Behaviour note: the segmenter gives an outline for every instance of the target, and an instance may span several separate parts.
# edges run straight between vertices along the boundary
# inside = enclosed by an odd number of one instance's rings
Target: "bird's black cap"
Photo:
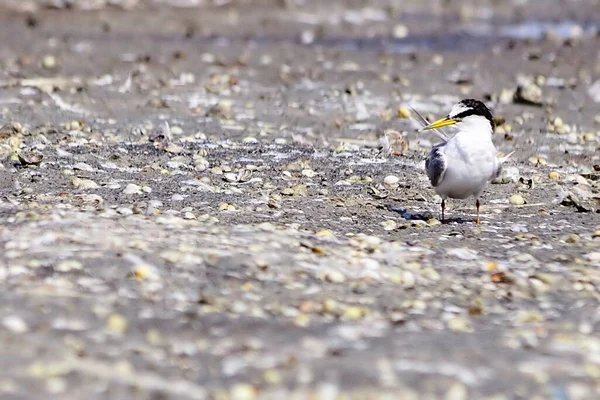
[[[490,123],[493,131],[495,129],[495,125],[493,117],[491,112],[487,106],[482,102],[478,100],[474,99],[465,99],[458,102],[466,109],[457,115],[453,116],[453,118],[460,119],[473,115],[477,115],[485,117]]]

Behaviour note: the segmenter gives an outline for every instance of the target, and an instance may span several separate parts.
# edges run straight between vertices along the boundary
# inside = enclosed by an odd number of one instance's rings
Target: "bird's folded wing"
[[[444,144],[441,144],[433,147],[429,155],[426,159],[425,164],[427,174],[432,186],[436,187],[441,183],[445,174],[447,167],[447,161],[445,156],[442,150]]]

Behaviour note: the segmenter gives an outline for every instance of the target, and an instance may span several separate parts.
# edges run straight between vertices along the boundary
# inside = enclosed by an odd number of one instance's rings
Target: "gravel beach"
[[[0,0],[0,351],[0,397],[4,399],[449,399],[600,399],[600,19],[598,1],[344,1],[290,0],[22,1]],[[425,156],[439,140],[432,132],[416,133],[422,125],[416,111],[430,121],[447,114],[453,104],[464,98],[482,99],[492,108],[497,124],[494,142],[502,155],[515,151],[500,177],[483,192],[480,226],[475,224],[475,199],[449,201],[444,225],[439,221],[440,203],[423,170]],[[381,144],[391,137],[395,140],[381,152]]]

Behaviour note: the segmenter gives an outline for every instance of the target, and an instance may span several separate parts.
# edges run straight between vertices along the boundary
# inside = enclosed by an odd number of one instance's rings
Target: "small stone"
[[[548,176],[550,177],[548,178],[554,181],[559,181],[560,179],[560,174],[556,171],[551,171]]]
[[[77,189],[87,190],[90,189],[94,189],[99,188],[99,185],[95,182],[89,179],[83,178],[73,177],[71,180],[71,184]]]
[[[575,234],[571,234],[564,237],[565,242],[571,244],[573,244],[579,242],[580,238],[579,235]]]
[[[48,392],[54,394],[64,393],[67,387],[67,382],[64,378],[56,377],[52,377],[46,381],[46,388]]]
[[[60,272],[67,272],[81,270],[83,269],[83,265],[80,261],[76,260],[63,260],[58,263],[54,266],[54,270]]]
[[[57,60],[54,55],[45,55],[42,59],[41,63],[43,68],[49,70],[55,69],[58,65]]]
[[[116,210],[118,214],[122,215],[123,216],[129,216],[134,214],[132,213],[134,213],[132,209],[127,207],[121,207]]]
[[[404,38],[408,36],[409,31],[406,25],[400,24],[399,24],[394,27],[393,32],[393,36],[394,38],[399,39]]]
[[[449,329],[455,332],[471,332],[473,329],[470,322],[468,318],[461,316],[456,316],[447,321],[447,325]]]
[[[188,211],[183,214],[183,218],[187,220],[192,220],[196,219],[196,215],[192,212]]]
[[[400,107],[397,112],[398,118],[405,119],[409,119],[411,116],[412,115],[411,110],[405,107]]]
[[[595,102],[600,103],[600,80],[598,80],[591,84],[588,88],[588,93],[591,99]]]
[[[258,398],[258,392],[257,388],[250,384],[244,383],[236,383],[231,389],[230,395],[232,400],[253,400]]]
[[[76,164],[73,167],[74,170],[79,170],[89,172],[93,172],[94,169],[89,165],[85,163],[81,162]]]
[[[360,319],[366,316],[367,312],[367,311],[364,307],[358,306],[350,306],[345,309],[342,315],[342,318],[348,320],[355,320]]]
[[[262,376],[265,382],[271,385],[275,385],[279,384],[282,380],[282,375],[277,370],[273,369],[269,369],[265,371],[264,371]]]
[[[218,210],[221,211],[235,211],[236,209],[234,205],[229,203],[220,203],[218,207]]]
[[[324,275],[325,279],[329,282],[336,283],[342,283],[346,281],[346,278],[343,273],[337,270],[331,269],[329,269],[325,271]]]
[[[533,83],[529,83],[518,87],[514,94],[513,101],[517,103],[538,106],[543,106],[544,102],[542,90],[540,87]]]
[[[160,253],[160,257],[164,259],[166,261],[172,264],[176,264],[180,262],[184,256],[185,255],[181,252],[176,250],[166,250]]]
[[[525,199],[519,194],[515,194],[511,196],[510,195],[509,201],[511,204],[519,206],[520,205],[522,205],[526,203]]]
[[[2,326],[11,331],[12,332],[21,334],[26,332],[30,329],[24,320],[17,316],[6,316],[2,321]]]
[[[238,180],[238,175],[235,173],[226,173],[223,175],[223,179],[228,182],[237,182]]]
[[[392,155],[396,156],[399,155],[403,155],[408,148],[409,144],[408,140],[402,135],[402,133],[394,130],[388,129],[380,136],[378,140],[382,153],[387,156]]]
[[[183,133],[183,129],[179,126],[172,126],[174,127],[170,127],[171,134],[176,135],[182,135]]]
[[[397,228],[398,225],[397,225],[396,221],[392,220],[387,220],[383,222],[382,221],[383,229],[386,231],[391,231]]]
[[[537,156],[533,156],[528,159],[528,160],[531,164],[538,165],[545,165],[547,164],[547,160],[545,158]]]
[[[86,206],[97,209],[102,209],[104,204],[104,200],[101,196],[94,194],[80,194],[73,196],[72,200],[75,205],[82,207]]]
[[[300,38],[300,42],[305,45],[312,44],[315,40],[315,32],[311,30],[306,30],[301,33]]]
[[[123,194],[130,195],[137,195],[142,194],[142,187],[138,185],[131,183],[127,185],[123,192]]]
[[[446,250],[446,253],[450,256],[457,258],[461,260],[474,260],[478,258],[478,252],[475,250],[469,248],[463,247],[461,248],[451,248]]]
[[[106,326],[109,331],[119,334],[123,334],[127,331],[128,327],[128,323],[125,317],[119,314],[113,314],[108,317]]]
[[[600,262],[600,252],[590,252],[592,253],[588,253],[583,256],[585,259],[591,262]]]
[[[394,186],[398,184],[400,179],[396,176],[392,175],[389,175],[384,178],[384,184],[388,185],[389,186]]]
[[[232,118],[232,102],[229,100],[221,100],[209,110],[209,113],[219,118],[228,119]]]
[[[582,139],[587,142],[589,142],[596,141],[597,137],[597,133],[587,132],[582,135]]]
[[[564,123],[561,117],[556,117],[552,120],[552,124],[555,129],[560,129],[564,127]]]
[[[330,238],[334,237],[334,235],[332,231],[328,229],[321,229],[315,233],[315,236],[321,238]]]
[[[133,270],[133,274],[137,279],[142,280],[150,280],[154,281],[159,280],[160,276],[157,269],[153,266],[146,264],[141,264],[136,266],[135,266]]]
[[[307,177],[309,178],[313,178],[316,174],[316,172],[314,170],[310,169],[303,169],[302,171],[302,175]]]
[[[258,143],[258,139],[254,137],[244,137],[246,138],[242,139],[242,143],[247,144],[254,144]]]
[[[455,382],[457,383],[452,384],[444,396],[444,400],[465,400],[469,399],[469,392],[467,386],[459,382]]]
[[[432,281],[439,281],[441,278],[441,276],[435,269],[431,268],[425,268],[422,272],[422,276]]]
[[[399,277],[399,283],[409,288],[414,286],[416,283],[416,277],[414,273],[409,271],[402,271],[402,272]]]

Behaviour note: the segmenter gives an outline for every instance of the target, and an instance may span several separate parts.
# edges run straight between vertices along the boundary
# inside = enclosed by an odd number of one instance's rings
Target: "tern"
[[[512,154],[499,158],[497,150],[492,141],[492,137],[495,127],[494,119],[490,110],[483,102],[473,99],[464,99],[454,105],[448,115],[422,128],[418,132],[452,126],[457,130],[455,135],[443,142],[433,147],[425,162],[425,168],[429,179],[437,194],[442,198],[441,207],[442,223],[445,219],[445,203],[447,198],[464,199],[473,196],[476,200],[477,215],[475,221],[476,225],[480,223],[479,211],[480,207],[480,197],[486,184],[500,174],[503,164]]]

